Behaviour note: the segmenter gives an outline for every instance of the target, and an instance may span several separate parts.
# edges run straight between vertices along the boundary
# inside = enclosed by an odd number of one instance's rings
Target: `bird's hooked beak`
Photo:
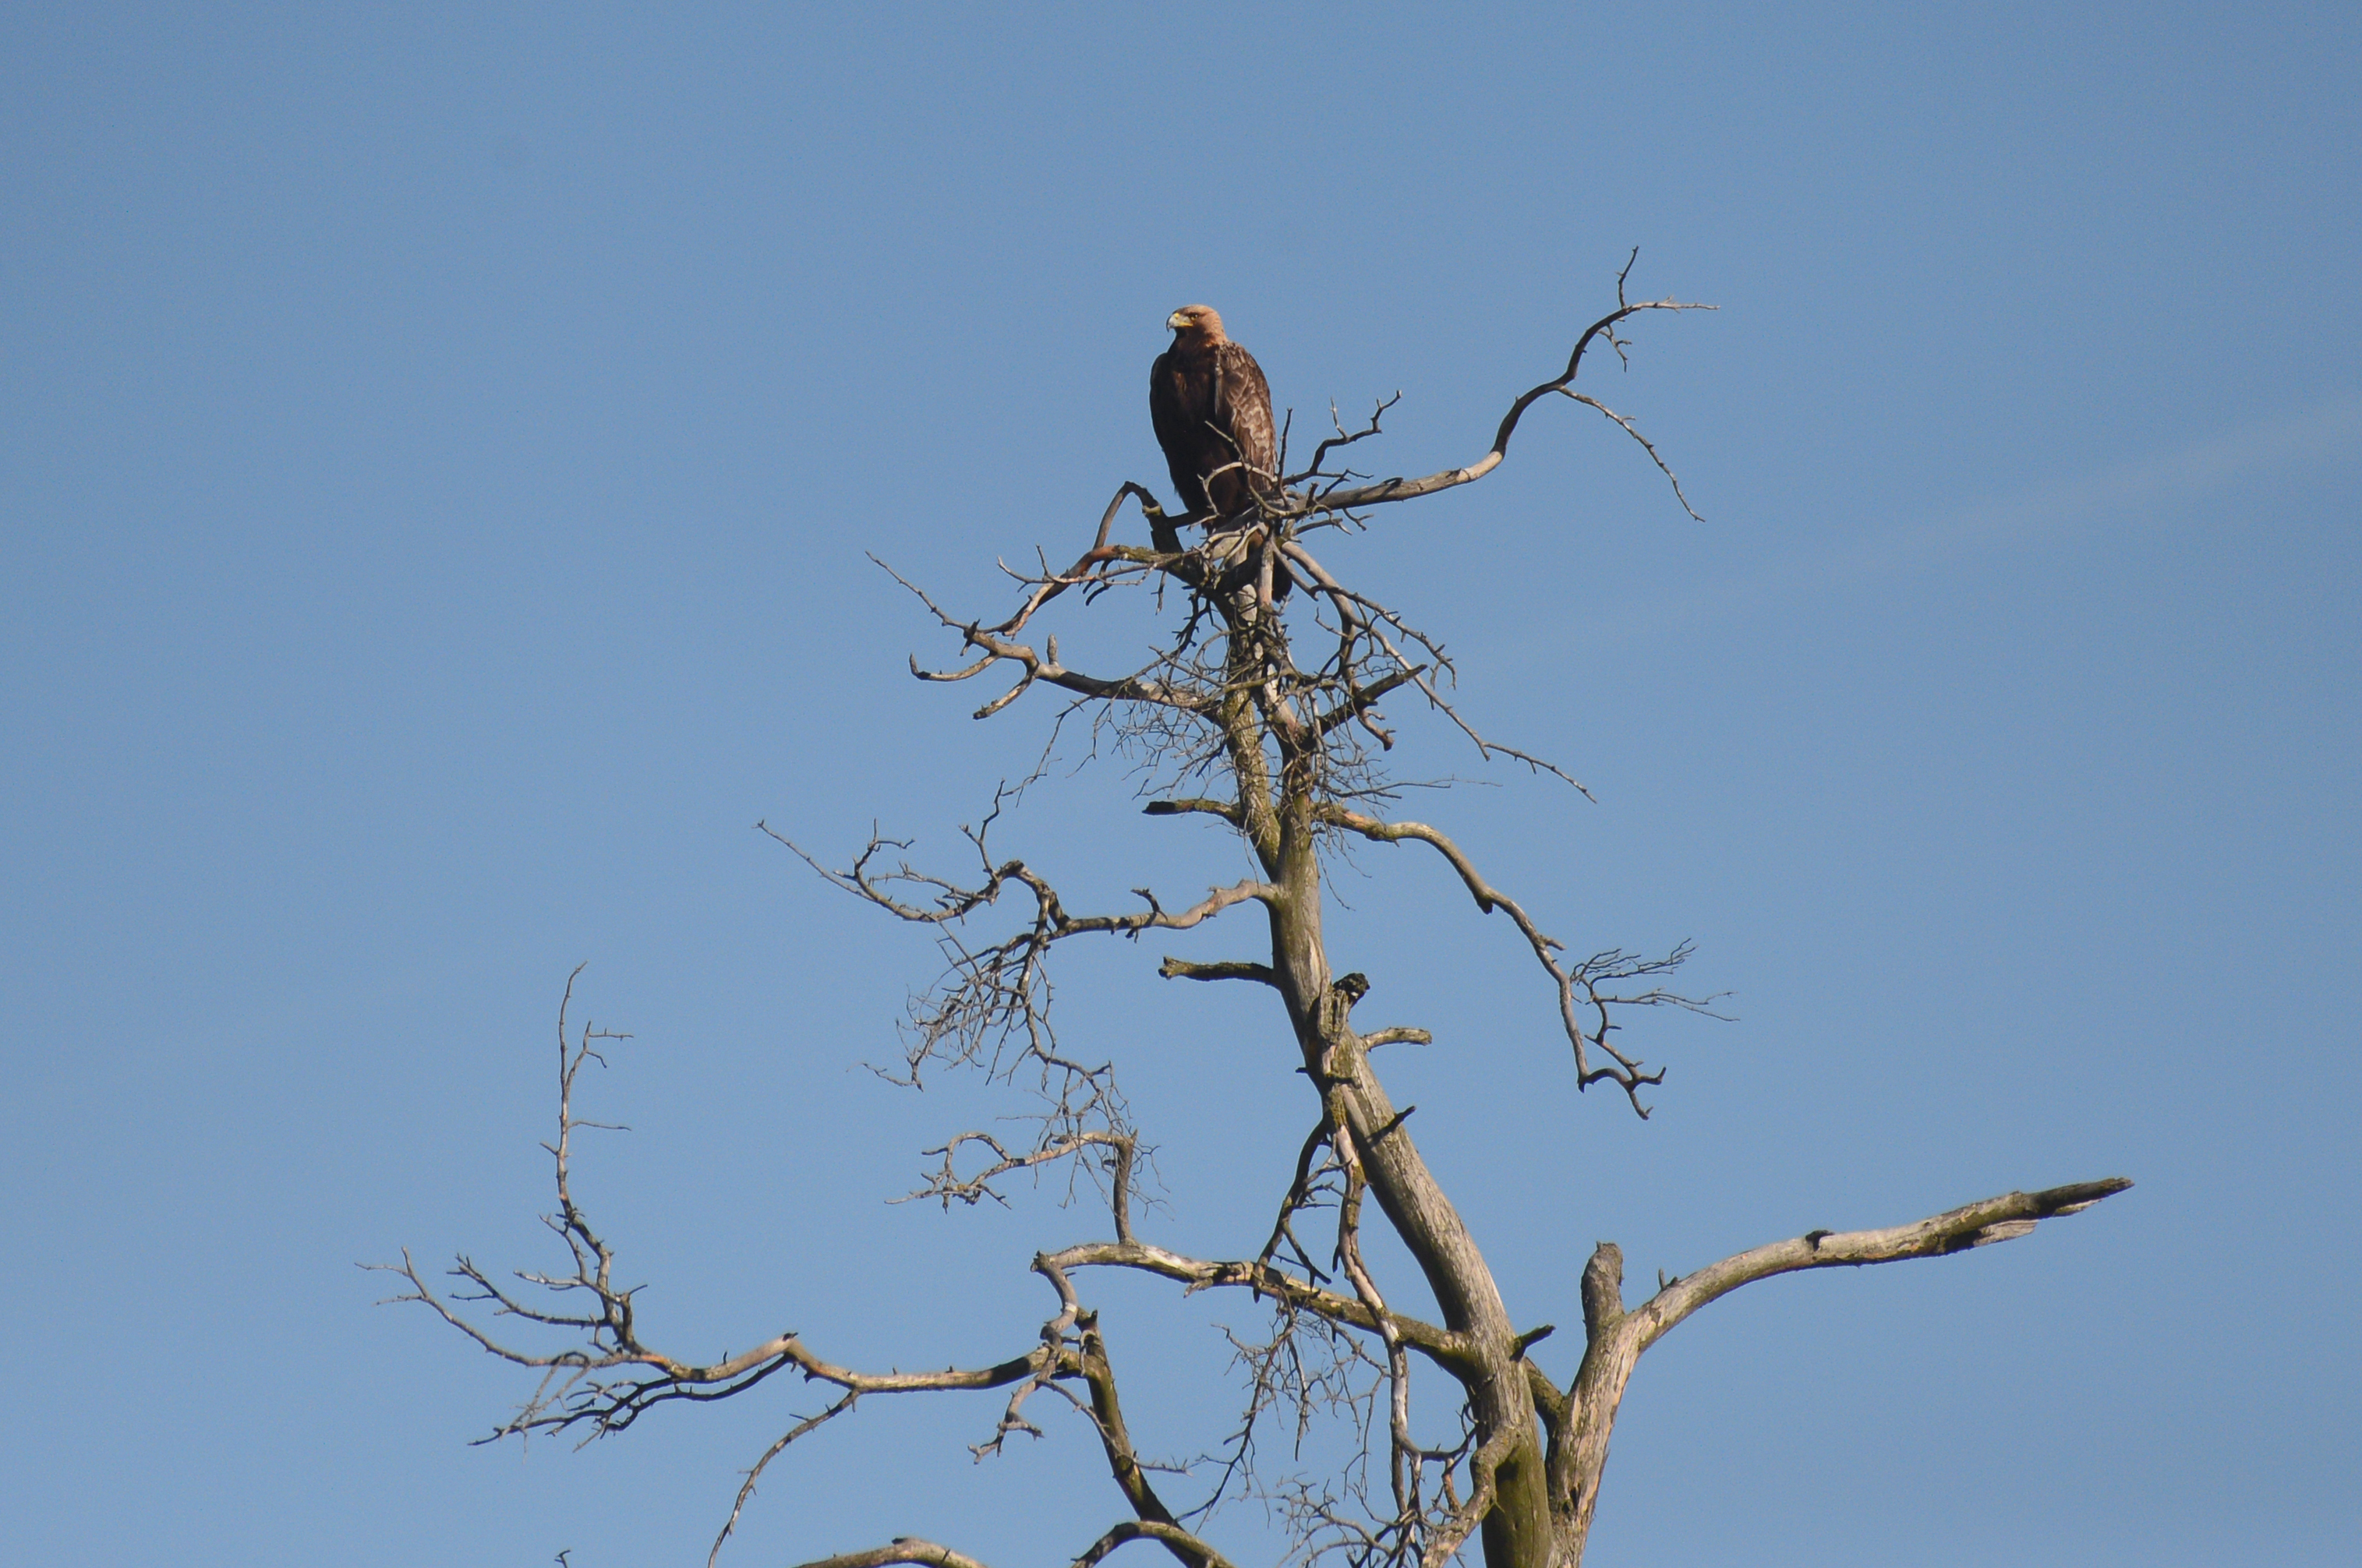
[[[1193,323],[1191,320],[1184,312],[1176,311],[1169,315],[1164,324],[1170,330],[1178,332],[1188,329]]]

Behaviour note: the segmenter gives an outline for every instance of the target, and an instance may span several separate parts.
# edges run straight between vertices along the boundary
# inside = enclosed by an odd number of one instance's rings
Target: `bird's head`
[[[1175,311],[1167,317],[1166,327],[1184,336],[1197,339],[1209,345],[1219,345],[1226,341],[1220,316],[1212,307],[1202,304],[1190,304]]]

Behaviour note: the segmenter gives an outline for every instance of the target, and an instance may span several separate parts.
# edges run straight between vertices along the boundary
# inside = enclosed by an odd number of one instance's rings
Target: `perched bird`
[[[1226,335],[1220,314],[1209,305],[1192,304],[1172,313],[1165,324],[1176,334],[1173,343],[1153,363],[1149,397],[1153,424],[1181,504],[1195,520],[1209,522],[1247,510],[1256,491],[1269,491],[1275,484],[1277,444],[1269,388],[1254,356]]]

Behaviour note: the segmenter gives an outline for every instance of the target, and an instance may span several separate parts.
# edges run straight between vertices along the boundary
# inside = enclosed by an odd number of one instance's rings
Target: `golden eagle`
[[[1226,336],[1220,315],[1209,305],[1192,304],[1172,313],[1165,324],[1176,334],[1172,345],[1156,359],[1152,370],[1150,400],[1153,425],[1182,506],[1194,521],[1209,522],[1247,510],[1255,494],[1275,488],[1278,448],[1267,380],[1251,353]]]

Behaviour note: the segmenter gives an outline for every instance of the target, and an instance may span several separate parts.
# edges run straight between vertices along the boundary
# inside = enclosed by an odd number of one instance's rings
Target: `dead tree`
[[[491,1435],[615,1433],[659,1404],[736,1398],[782,1372],[830,1390],[831,1403],[789,1427],[752,1465],[712,1548],[720,1552],[767,1467],[790,1444],[872,1396],[1006,1389],[980,1456],[1032,1425],[1036,1395],[1070,1404],[1098,1437],[1122,1517],[1076,1542],[1084,1566],[1132,1541],[1154,1542],[1188,1568],[1220,1568],[1207,1520],[1224,1495],[1258,1494],[1288,1522],[1291,1561],[1434,1568],[1478,1539],[1487,1568],[1576,1568],[1592,1522],[1617,1408],[1639,1355],[1703,1306],[1748,1283],[1785,1272],[1938,1256],[2018,1236],[2128,1187],[2121,1178],[2003,1194],[1892,1229],[1805,1233],[1700,1267],[1627,1308],[1619,1248],[1601,1243],[1581,1277],[1584,1350],[1574,1380],[1560,1387],[1526,1354],[1551,1327],[1514,1318],[1476,1242],[1433,1175],[1373,1064],[1373,1048],[1427,1034],[1355,1023],[1368,981],[1333,969],[1322,930],[1323,861],[1351,842],[1421,845],[1444,858],[1481,913],[1501,915],[1542,973],[1581,1087],[1612,1086],[1645,1118],[1644,1091],[1664,1077],[1616,1042],[1630,1009],[1709,1005],[1668,987],[1688,948],[1650,959],[1610,948],[1577,959],[1442,830],[1393,816],[1382,758],[1396,743],[1378,705],[1399,693],[1447,718],[1479,751],[1575,783],[1544,760],[1480,735],[1454,707],[1444,646],[1315,555],[1316,541],[1361,532],[1385,508],[1478,480],[1499,465],[1529,407],[1556,395],[1595,408],[1671,470],[1632,423],[1575,386],[1588,354],[1627,351],[1622,328],[1640,313],[1700,308],[1669,299],[1630,302],[1618,276],[1617,306],[1580,334],[1560,374],[1516,398],[1482,458],[1418,478],[1367,479],[1339,459],[1378,431],[1389,400],[1357,430],[1338,425],[1300,470],[1259,476],[1248,511],[1223,518],[1174,518],[1140,485],[1124,483],[1072,567],[1021,575],[1017,612],[991,625],[948,612],[907,582],[970,662],[915,675],[933,683],[1011,677],[974,716],[988,718],[1044,686],[1144,761],[1157,782],[1146,815],[1217,817],[1245,841],[1257,873],[1175,907],[1142,888],[1137,910],[1076,915],[1044,877],[990,841],[1010,789],[968,837],[968,872],[922,871],[881,837],[836,869],[779,838],[838,889],[936,936],[948,967],[910,1019],[906,1076],[971,1067],[1041,1095],[1030,1139],[969,1130],[946,1140],[915,1196],[976,1203],[1016,1175],[1062,1166],[1105,1194],[1110,1234],[1032,1258],[1054,1309],[996,1365],[921,1373],[873,1372],[837,1364],[797,1333],[770,1337],[721,1362],[687,1361],[646,1342],[608,1244],[575,1201],[570,1174],[578,1074],[609,1036],[560,1025],[556,1231],[571,1260],[563,1272],[497,1275],[461,1256],[441,1292],[404,1254],[403,1292],[497,1355],[542,1375],[534,1394]],[[1068,940],[1191,929],[1251,906],[1262,918],[1248,957],[1220,963],[1163,959],[1164,978],[1252,984],[1271,992],[1311,1094],[1292,1179],[1229,1257],[1184,1256],[1141,1231],[1134,1167],[1144,1146],[1110,1068],[1061,1045],[1049,1013],[1048,960]],[[1168,1502],[1140,1457],[1086,1284],[1099,1269],[1127,1269],[1269,1304],[1269,1337],[1234,1343],[1246,1384],[1241,1422],[1191,1503]],[[1071,668],[1036,622],[1049,605],[1124,589],[1158,594],[1171,630],[1153,660],[1125,674]],[[1362,1462],[1324,1479],[1264,1474],[1254,1462],[1258,1422],[1329,1415],[1357,1424]],[[904,1537],[811,1568],[978,1567],[955,1549]],[[1414,1261],[1428,1309],[1401,1280],[1380,1283],[1362,1245],[1372,1206]],[[557,1333],[563,1343],[539,1350],[492,1332],[502,1317]],[[1146,521],[1148,544],[1117,543],[1113,527],[1128,499]],[[1412,1390],[1421,1363],[1447,1394],[1443,1424]]]

